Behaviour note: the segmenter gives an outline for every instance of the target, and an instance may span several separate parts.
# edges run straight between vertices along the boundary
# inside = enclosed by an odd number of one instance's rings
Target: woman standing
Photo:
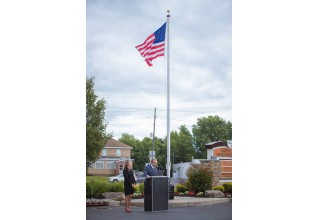
[[[128,212],[132,212],[131,208],[130,207],[131,203],[131,199],[134,192],[134,186],[136,183],[132,168],[132,161],[127,160],[125,163],[124,170],[123,169],[124,181],[125,200],[125,211]]]

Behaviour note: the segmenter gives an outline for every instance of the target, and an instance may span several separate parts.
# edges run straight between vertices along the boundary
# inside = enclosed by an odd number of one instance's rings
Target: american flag
[[[143,43],[137,46],[136,47],[139,52],[140,52],[141,56],[145,58],[145,60],[149,66],[152,66],[152,60],[158,58],[156,57],[164,56],[165,42],[166,23],[164,23],[159,29],[149,36],[147,38]]]

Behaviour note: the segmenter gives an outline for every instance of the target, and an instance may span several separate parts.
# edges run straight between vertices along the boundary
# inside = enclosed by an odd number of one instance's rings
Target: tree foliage
[[[190,162],[195,152],[193,147],[192,136],[192,135],[185,125],[181,125],[179,128],[179,132],[173,130],[170,134],[170,138],[171,142],[170,147],[171,145],[171,150],[172,164],[175,163],[186,162]]]
[[[145,152],[144,154],[145,148],[144,150],[141,146],[140,140],[135,138],[134,135],[126,134],[128,133],[123,133],[121,137],[120,139],[119,137],[119,141],[133,147],[132,151],[131,152],[131,158],[135,159],[134,160],[133,169],[138,170],[143,170],[144,166],[144,165],[146,162],[146,156],[144,156]]]
[[[140,141],[140,140],[134,137],[134,135],[126,134],[128,133],[123,133],[120,139],[118,140],[133,147],[132,151],[131,152],[131,158],[134,159],[134,169],[137,170],[143,171],[145,164],[150,162],[149,159],[149,153],[152,149],[152,139],[148,137],[146,137]],[[159,138],[155,137],[155,142],[154,149],[156,152],[156,157],[158,161],[158,165],[160,166],[164,166],[165,168],[166,158],[166,148],[164,142],[164,140]]]
[[[106,106],[106,101],[103,99],[97,100],[98,96],[95,95],[94,86],[94,77],[87,77],[86,80],[86,167],[88,168],[90,164],[95,162],[100,156],[100,153],[103,147],[105,146],[107,139],[111,137],[111,135],[106,133],[106,128],[107,126],[104,119],[105,115]]]
[[[194,140],[194,145],[196,152],[197,159],[198,158],[206,158],[206,153],[205,144],[216,141],[221,141],[232,140],[232,123],[229,121],[227,122],[218,116],[210,116],[206,117],[198,118],[196,125],[193,125],[192,129]]]
[[[171,163],[190,162],[193,156],[199,159],[206,158],[206,153],[205,144],[214,141],[223,141],[232,139],[232,126],[231,122],[227,122],[217,116],[207,116],[209,117],[198,118],[197,124],[193,125],[192,133],[187,129],[186,125],[181,125],[178,131],[171,131],[170,135],[171,157]],[[149,153],[152,149],[152,139],[148,137],[140,140],[125,132],[119,140],[120,141],[133,147],[130,157],[134,159],[134,170],[143,170],[146,163],[149,163]],[[155,137],[155,143],[154,147],[156,152],[156,157],[158,161],[158,165],[166,169],[167,157],[167,136],[164,139]]]

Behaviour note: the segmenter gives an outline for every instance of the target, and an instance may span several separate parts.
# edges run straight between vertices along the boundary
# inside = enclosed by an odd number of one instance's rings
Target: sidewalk
[[[204,206],[216,204],[233,202],[231,198],[211,198],[185,197],[175,196],[173,200],[169,200],[169,207],[181,207],[200,206]],[[134,206],[140,207],[144,207],[144,200],[143,198],[141,199],[132,199],[131,201],[131,205]],[[124,201],[119,202],[121,201],[108,200],[108,202],[104,205],[113,206],[124,206]]]
[[[207,198],[187,197],[183,197],[175,196],[173,200],[169,200],[169,207],[179,207],[198,206],[203,206],[216,204],[223,203],[232,202],[232,199],[230,198]],[[144,206],[144,199],[135,199],[131,200],[131,205],[134,206]],[[124,201],[119,204],[124,205]]]

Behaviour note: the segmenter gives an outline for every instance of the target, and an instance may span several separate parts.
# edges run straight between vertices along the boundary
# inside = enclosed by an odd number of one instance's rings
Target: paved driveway
[[[167,211],[153,212],[145,212],[143,207],[132,207],[133,212],[129,213],[124,213],[124,206],[115,207],[109,206],[87,207],[86,212],[86,220],[123,220],[131,219],[144,220],[172,220],[170,219],[179,220],[232,220],[232,203],[224,203],[222,204],[218,204],[206,206],[196,207],[177,207],[171,208]]]

